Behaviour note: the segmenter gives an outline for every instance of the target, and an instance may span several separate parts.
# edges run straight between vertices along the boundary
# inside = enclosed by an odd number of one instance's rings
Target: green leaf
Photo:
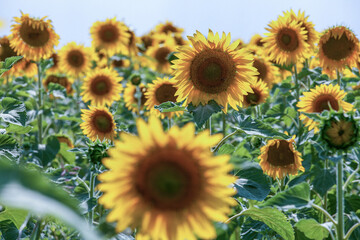
[[[285,108],[284,104],[279,104],[272,106],[266,113],[266,115],[283,115]]]
[[[0,78],[3,74],[4,73],[10,69],[6,69],[0,68]]]
[[[254,220],[260,221],[263,222],[277,233],[286,240],[293,240],[295,239],[294,235],[294,231],[291,224],[287,221],[286,216],[280,211],[274,208],[264,208],[260,209],[256,208],[251,208],[242,212],[241,215],[250,217]]]
[[[58,153],[59,154],[61,155],[65,162],[70,163],[68,164],[72,164],[74,163],[76,158],[76,154],[74,152],[70,152],[68,151],[72,149],[65,143],[60,143],[60,149]]]
[[[45,166],[55,158],[60,149],[60,144],[57,138],[58,137],[52,136],[47,139],[47,143],[46,145],[40,144],[38,146],[38,150],[36,154],[36,155],[41,161],[43,166]]]
[[[6,207],[4,211],[0,212],[0,222],[5,220],[9,220],[13,222],[17,228],[18,230],[25,220],[28,214],[28,212],[24,210],[19,209],[11,208]]]
[[[178,59],[177,55],[176,57],[177,52],[172,52],[168,54],[166,59],[167,59],[170,64],[172,65],[175,64],[171,62]]]
[[[12,56],[14,57],[10,57],[6,58],[4,63],[3,68],[9,69],[17,62],[23,58],[22,56]]]
[[[8,97],[4,97],[1,102],[2,110],[0,114],[0,116],[3,120],[3,121],[14,124],[19,125],[25,126],[27,118],[26,110],[25,105],[18,100]]]
[[[233,145],[229,144],[225,144],[223,145],[219,148],[219,149],[217,153],[218,155],[227,154],[232,154],[234,152],[235,148]]]
[[[1,233],[0,237],[3,237],[0,239],[9,240],[13,240],[18,238],[19,233],[17,228],[14,223],[10,220],[3,220],[5,221],[0,221],[0,233]]]
[[[316,169],[318,170],[314,172],[314,175],[315,177],[313,181],[314,190],[317,192],[322,196],[324,196],[329,189],[336,184],[336,173],[333,171],[328,170],[330,169]]]
[[[188,111],[193,114],[194,120],[196,124],[198,127],[202,127],[203,125],[211,116],[213,114],[221,111],[221,107],[213,100],[211,100],[205,105],[200,104],[197,106],[196,107],[194,106],[190,103],[187,108]]]
[[[304,182],[304,183],[299,184],[292,187],[284,191],[277,194],[260,205],[261,207],[270,206],[275,206],[282,209],[283,210],[295,209],[299,209],[305,207],[309,207],[310,201],[310,187],[308,183]]]
[[[28,126],[24,127],[26,126],[11,124],[11,122],[7,128],[6,126],[6,132],[8,133],[25,134],[31,131],[32,127],[33,126]]]
[[[182,103],[175,103],[170,101],[162,103],[159,105],[154,106],[154,108],[159,110],[161,112],[168,112],[185,111],[186,109],[186,107],[182,106],[181,107]]]
[[[18,151],[16,150],[16,146],[17,144],[16,139],[9,135],[4,134],[0,134],[0,160],[11,160],[15,159],[18,155]]]
[[[329,234],[328,230],[324,226],[320,224],[314,219],[301,219],[300,221],[295,224],[295,226],[299,231],[303,232],[306,237],[312,239],[317,240],[321,240],[326,239],[329,235]]]

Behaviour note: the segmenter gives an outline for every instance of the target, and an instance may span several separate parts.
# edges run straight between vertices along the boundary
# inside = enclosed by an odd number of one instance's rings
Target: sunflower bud
[[[102,163],[101,162],[101,160],[106,157],[108,157],[106,144],[98,141],[96,141],[90,145],[88,150],[87,155],[90,161],[94,164]]]
[[[130,80],[133,85],[138,86],[141,82],[141,76],[138,74],[133,74],[130,76]]]

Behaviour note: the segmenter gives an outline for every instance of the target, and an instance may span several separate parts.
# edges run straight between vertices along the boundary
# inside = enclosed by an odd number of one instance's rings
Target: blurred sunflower
[[[33,62],[27,59],[24,58],[22,59],[13,65],[13,67],[7,72],[2,76],[6,76],[8,73],[8,75],[16,77],[21,77],[25,76],[29,78],[32,78],[37,75],[38,72],[37,65]]]
[[[14,51],[14,49],[10,47],[10,42],[8,37],[7,36],[3,36],[5,37],[0,38],[0,61],[5,61],[6,58],[15,56],[19,55]]]
[[[254,67],[257,69],[258,73],[257,75],[258,79],[263,81],[267,84],[268,88],[272,88],[273,84],[277,82],[276,75],[278,74],[278,70],[275,66],[271,64],[272,63],[265,58],[263,58],[256,56],[254,56],[253,68]]]
[[[140,41],[139,38],[135,35],[134,31],[133,31],[128,27],[126,25],[127,30],[126,30],[130,37],[128,43],[122,49],[121,53],[125,55],[132,56],[136,56],[138,52],[138,48],[137,44],[141,42]]]
[[[58,54],[55,52],[48,58],[52,59],[53,63],[53,66],[46,70],[46,73],[49,74],[55,74],[59,72],[60,71],[59,58]]]
[[[163,43],[159,45],[150,46],[146,52],[146,55],[152,57],[154,60],[150,66],[152,69],[157,71],[161,73],[169,74],[173,72],[172,68],[171,70],[171,65],[167,58],[168,55],[176,50],[176,44],[174,40],[170,37]]]
[[[123,95],[126,108],[130,111],[137,113],[139,113],[139,102],[137,97],[136,96],[137,87],[130,82],[128,82],[124,90],[124,95]],[[139,87],[139,89],[141,93],[140,102],[140,107],[142,111],[144,109],[144,105],[147,99],[147,98],[145,94],[147,91],[147,89],[144,84],[140,84]]]
[[[167,33],[182,34],[184,30],[184,29],[174,26],[172,22],[166,21],[165,23],[161,23],[156,26],[154,32],[158,33],[162,33],[169,34]]]
[[[58,134],[56,135],[55,135],[59,142],[60,143],[64,143],[70,148],[74,148],[73,141],[71,140],[69,136],[62,134]]]
[[[318,46],[319,46],[319,51],[318,55],[320,64],[323,68],[334,69],[342,69],[346,66],[351,67],[355,65],[359,56],[359,41],[351,30],[343,26],[338,26],[327,29],[323,32],[320,38]]]
[[[292,20],[288,17],[282,17],[280,16],[277,21],[273,21],[269,24],[269,28],[265,28],[270,32],[265,34],[268,36],[263,40],[266,51],[271,59],[277,63],[283,65],[287,65],[294,64],[304,59],[304,55],[308,50],[309,45],[306,41],[307,37],[306,32],[299,22]]]
[[[175,115],[179,116],[179,115],[183,113],[182,111],[162,113],[157,109],[154,108],[155,105],[160,105],[160,104],[168,101],[175,102],[176,102],[176,98],[175,93],[178,89],[174,86],[176,82],[172,79],[167,78],[169,77],[165,77],[163,78],[158,78],[148,85],[148,90],[145,94],[146,98],[147,96],[147,102],[146,100],[145,105],[150,111],[150,113],[162,118],[162,119],[166,117],[171,118]]]
[[[97,107],[89,106],[90,110],[82,109],[82,113],[81,118],[84,122],[80,124],[81,129],[82,129],[84,134],[92,141],[94,141],[98,138],[102,141],[105,139],[112,140],[113,142],[115,136],[116,132],[115,133],[116,125],[113,116],[106,107]]]
[[[12,39],[10,45],[15,51],[19,55],[23,56],[30,60],[38,61],[42,58],[47,58],[51,55],[54,50],[54,46],[58,45],[59,41],[59,36],[55,32],[52,25],[50,20],[45,20],[46,17],[39,19],[29,17],[29,14],[23,14],[20,18],[16,17],[14,19],[16,23],[12,25]]]
[[[179,53],[174,55],[179,58],[173,61],[174,75],[178,89],[176,93],[178,102],[184,101],[184,106],[191,102],[196,106],[200,104],[207,104],[210,100],[214,100],[219,104],[224,107],[223,111],[227,113],[228,104],[233,108],[237,110],[238,106],[242,107],[243,96],[252,92],[250,84],[256,81],[257,70],[252,66],[253,56],[244,49],[236,50],[239,41],[230,44],[230,34],[227,36],[223,33],[221,40],[218,33],[214,34],[210,29],[207,40],[199,31],[192,37],[188,37],[191,42],[192,47],[188,46],[182,46],[178,48]]]
[[[111,61],[111,67],[116,69],[117,68],[126,68],[130,66],[131,64],[130,60],[128,59],[123,58],[113,57]]]
[[[109,158],[104,158],[103,163],[109,170],[98,177],[101,182],[98,186],[99,190],[104,192],[98,202],[108,209],[112,209],[107,217],[107,222],[117,221],[116,231],[120,232],[129,226],[138,229],[137,237],[146,236],[150,239],[198,239],[216,239],[216,232],[212,221],[225,221],[231,210],[230,206],[237,204],[231,197],[235,191],[228,186],[236,179],[227,172],[232,170],[228,155],[213,156],[209,149],[221,139],[221,135],[210,135],[207,130],[195,136],[195,128],[192,122],[180,129],[176,126],[170,129],[168,133],[163,132],[161,123],[156,117],[151,116],[147,125],[142,119],[137,119],[137,125],[139,137],[126,134],[121,135],[123,141],[117,141],[114,148],[109,149]]]
[[[246,108],[251,106],[255,106],[265,102],[267,98],[269,95],[269,88],[268,88],[266,83],[261,80],[258,80],[255,84],[251,84],[251,87],[253,91],[253,93],[248,93],[248,95],[244,96],[244,98],[243,107]]]
[[[263,172],[270,176],[274,179],[277,178],[282,179],[289,174],[293,175],[297,175],[298,171],[299,170],[304,172],[305,170],[302,163],[301,153],[294,149],[294,136],[292,139],[288,140],[273,139],[268,141],[266,146],[261,147],[261,155],[257,158],[261,160],[260,165],[263,170]]]
[[[50,83],[54,83],[58,84],[62,86],[66,89],[67,94],[70,94],[72,91],[72,83],[73,83],[67,76],[63,76],[52,74],[50,74],[44,79],[43,84],[47,92],[48,86]]]
[[[256,34],[254,35],[253,35],[249,43],[249,45],[254,46],[261,48],[263,48],[264,44],[263,37],[261,35],[257,34]]]
[[[117,53],[120,53],[123,48],[129,44],[130,35],[127,31],[126,25],[122,22],[117,21],[116,18],[107,19],[107,20],[103,22],[98,21],[94,23],[90,30],[91,35],[93,40],[92,42],[93,46],[97,49],[103,49],[108,56],[109,57]]]
[[[339,85],[328,85],[323,84],[315,86],[315,89],[310,89],[310,92],[303,92],[304,96],[300,97],[300,101],[297,103],[298,111],[308,113],[320,113],[325,110],[330,110],[329,106],[336,111],[340,110],[341,107],[345,112],[350,111],[353,107],[353,105],[342,100],[346,95],[344,91],[340,89]],[[310,131],[314,128],[314,133],[318,133],[319,129],[318,127],[319,123],[311,119],[303,114],[300,114],[300,120],[302,120],[304,124]]]
[[[82,45],[78,45],[74,42],[70,42],[62,48],[59,52],[59,57],[60,67],[61,71],[67,74],[72,76],[79,77],[84,75],[91,70],[92,64],[91,60],[94,58],[91,49],[87,48]]]
[[[120,100],[120,94],[123,88],[120,82],[123,78],[118,76],[118,73],[114,70],[106,68],[101,69],[96,69],[88,73],[84,80],[81,93],[84,102],[91,101],[91,105],[98,106],[104,106],[106,105],[111,106],[114,101]]]

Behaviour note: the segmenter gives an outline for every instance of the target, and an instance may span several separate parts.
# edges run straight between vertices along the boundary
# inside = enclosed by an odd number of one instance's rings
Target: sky
[[[302,10],[315,25],[315,29],[320,32],[333,25],[343,25],[349,27],[359,38],[360,34],[360,17],[359,13],[360,5],[360,0],[258,0],[254,1],[248,0],[102,0],[22,0],[0,0],[0,20],[5,21],[4,25],[0,30],[0,37],[10,34],[10,26],[13,22],[13,17],[21,15],[20,11],[27,13],[34,17],[48,16],[52,21],[56,32],[60,37],[59,48],[69,42],[73,41],[90,47],[91,41],[89,30],[95,21],[101,21],[114,17],[130,26],[139,36],[147,33],[158,24],[167,20],[171,21],[177,26],[185,29],[184,36],[192,35],[197,29],[206,36],[209,28],[216,32],[230,32],[233,40],[240,38],[246,42],[250,40],[251,36],[257,33],[262,34],[268,32],[264,29],[271,21],[276,19],[284,11],[292,9],[295,11]]]

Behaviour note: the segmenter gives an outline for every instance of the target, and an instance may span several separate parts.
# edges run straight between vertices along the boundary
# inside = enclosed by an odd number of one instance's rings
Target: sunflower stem
[[[297,104],[300,100],[299,101],[300,95],[300,87],[298,77],[297,68],[295,63],[294,66],[294,77],[295,81],[296,99]],[[298,137],[297,146],[298,148],[301,142],[302,128],[303,128],[302,123],[300,119],[300,113],[301,112],[297,111],[298,130]]]
[[[167,117],[168,123],[168,129],[169,131],[172,125],[172,122],[170,117]]]
[[[316,209],[320,211],[326,215],[335,226],[337,226],[337,223],[333,217],[332,219],[332,217],[326,210],[319,206],[315,204],[311,203],[311,206]]]
[[[337,212],[337,236],[338,240],[343,240],[344,238],[344,202],[343,183],[343,159],[341,159],[337,164]]]
[[[37,62],[38,76],[38,112],[37,116],[38,120],[38,143],[41,144],[42,144],[43,140],[42,123],[42,113],[43,103],[42,84],[42,80],[41,78],[42,74],[40,64],[40,62]]]
[[[206,121],[205,125],[205,129],[208,129],[210,133],[210,136],[212,134],[211,127],[211,115],[207,121]]]
[[[356,223],[358,224],[353,225],[346,234],[344,238],[346,240],[347,240],[355,229],[360,226],[360,223]]]
[[[235,130],[235,131],[226,136],[221,140],[220,141],[217,145],[213,151],[213,152],[217,152],[222,145],[223,145],[226,140],[239,132],[239,130]]]
[[[90,189],[89,196],[90,202],[91,200],[94,196],[94,190],[95,184],[96,174],[93,173],[92,169],[91,167],[90,174],[90,187],[89,185]],[[93,208],[89,213],[89,223],[91,227],[93,224],[94,210]]]
[[[80,86],[80,79],[78,78],[76,78],[75,82],[76,98],[76,112],[77,110],[76,114],[79,115],[80,113],[80,88],[79,90]]]
[[[223,111],[222,114],[222,131],[224,137],[226,134],[226,115]]]
[[[136,90],[138,97],[137,101],[138,99],[138,112],[140,118],[141,116],[140,112],[141,110],[141,97],[142,95],[141,90],[139,86],[136,86]]]
[[[347,179],[343,186],[343,187],[344,192],[347,186],[355,175],[359,172],[360,168],[360,164],[359,163],[357,167],[353,172]]]

